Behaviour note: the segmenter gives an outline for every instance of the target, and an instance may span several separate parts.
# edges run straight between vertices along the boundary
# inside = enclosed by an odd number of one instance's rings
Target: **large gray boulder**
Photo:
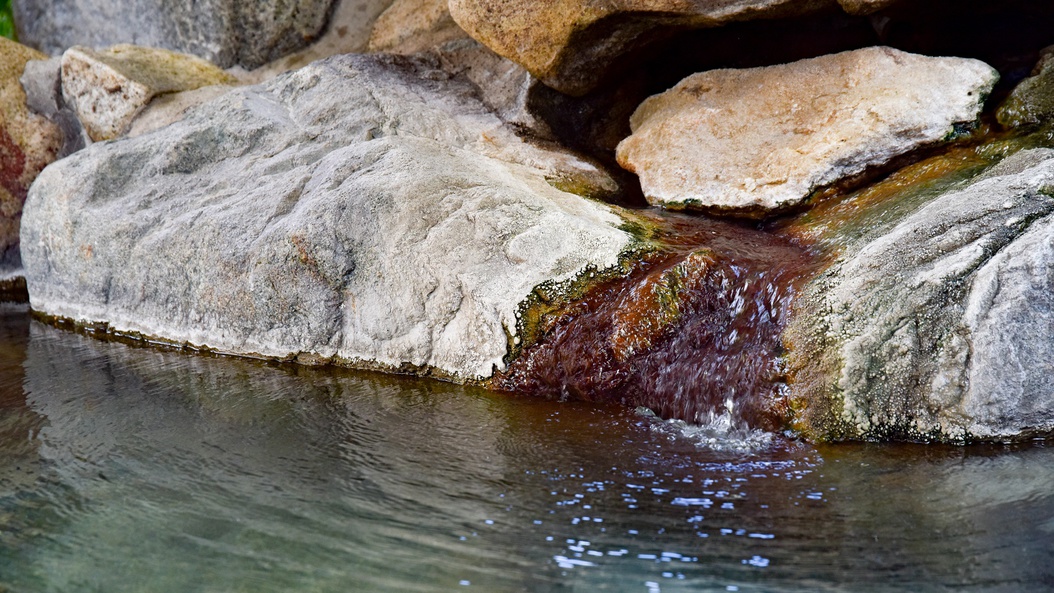
[[[819,438],[901,438],[963,441],[1010,438],[1054,430],[1054,187],[1054,149],[1036,149],[1019,152],[967,184],[938,195],[902,201],[848,234],[833,265],[804,287],[788,335],[793,396],[802,401],[804,430]]]
[[[335,0],[202,0],[195,2],[171,2],[159,0],[131,0],[120,2],[109,0],[13,0],[13,9],[20,41],[54,56],[75,45],[98,47],[124,43],[169,49],[199,56],[224,67],[239,65],[248,68],[254,68],[302,48],[320,36],[326,28]]]
[[[346,56],[327,59],[259,86],[237,89],[191,111],[185,120],[144,135],[91,146],[48,168],[33,186],[23,221],[24,257],[32,307],[37,311],[122,332],[231,353],[436,373],[459,381],[489,377],[521,339],[520,313],[538,286],[549,296],[595,273],[617,269],[623,256],[636,245],[615,209],[554,188],[564,183],[583,189],[604,177],[571,155],[528,146],[503,128],[502,121],[477,100],[475,86],[440,71],[436,62],[399,56]]]

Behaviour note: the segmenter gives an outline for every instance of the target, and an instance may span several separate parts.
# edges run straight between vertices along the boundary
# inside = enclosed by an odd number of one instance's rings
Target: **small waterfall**
[[[569,306],[543,335],[493,381],[498,389],[548,397],[613,402],[650,409],[660,416],[702,425],[778,430],[792,412],[784,398],[785,379],[781,362],[783,351],[780,337],[798,281],[806,277],[813,265],[806,250],[775,235],[742,224],[668,213],[647,213],[658,226],[666,251],[639,267],[628,277],[596,287],[586,298]]]

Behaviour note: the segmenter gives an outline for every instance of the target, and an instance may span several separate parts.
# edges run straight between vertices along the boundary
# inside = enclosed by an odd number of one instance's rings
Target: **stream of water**
[[[1036,591],[1054,588],[1054,450],[1040,440],[1024,446],[975,448],[865,445],[813,446],[758,432],[721,435],[618,406],[521,398],[435,382],[327,369],[299,368],[99,341],[30,321],[25,308],[7,304],[0,315],[0,591],[202,591]]]

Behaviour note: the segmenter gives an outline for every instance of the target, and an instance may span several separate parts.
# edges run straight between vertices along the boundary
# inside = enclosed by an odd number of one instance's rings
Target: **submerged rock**
[[[232,84],[236,82],[234,78],[209,62],[196,57],[167,50],[129,45],[117,45],[106,49],[97,51],[83,47],[72,47],[63,54],[61,66],[61,83],[64,102],[71,106],[93,141],[110,140],[125,133],[133,120],[156,95],[193,90],[206,86]]]
[[[114,2],[110,0],[12,0],[19,40],[54,56],[75,45],[100,47],[123,43],[165,48],[198,56],[224,67],[239,66],[255,68],[305,46],[322,34],[328,22],[335,0],[199,0],[195,2],[159,2],[155,0],[135,0],[128,2]]]
[[[44,58],[39,52],[4,38],[0,38],[0,287],[9,283],[21,270],[19,251],[19,231],[21,215],[28,189],[40,171],[56,158],[62,143],[62,135],[59,128],[42,116],[32,113],[27,107],[25,93],[19,81],[27,62]]]
[[[710,71],[687,77],[671,90],[644,101],[631,118],[632,135],[617,146],[618,163],[639,175],[644,193],[650,203],[671,208],[695,208],[758,215],[800,204],[815,190],[884,163],[911,150],[954,137],[958,126],[974,123],[998,75],[992,68],[976,60],[917,56],[889,48],[869,48],[763,68]]]
[[[950,190],[896,204],[843,237],[834,264],[807,285],[795,307],[795,316],[785,337],[791,348],[792,394],[802,408],[801,423],[806,434],[820,439],[861,438],[937,439],[954,441],[1004,439],[1054,430],[1054,271],[1054,149],[1036,149],[1019,152],[970,182],[953,185]]]
[[[556,294],[588,273],[617,270],[622,257],[637,246],[612,208],[554,188],[549,182],[565,175],[572,185],[587,188],[598,173],[570,156],[529,146],[504,129],[501,120],[477,101],[475,87],[440,70],[434,61],[378,55],[329,58],[260,86],[240,88],[192,110],[184,120],[145,135],[91,146],[50,167],[32,188],[25,219],[25,260],[32,307],[37,311],[123,332],[232,353],[434,373],[462,381],[489,377],[520,338],[520,310],[537,286]]]

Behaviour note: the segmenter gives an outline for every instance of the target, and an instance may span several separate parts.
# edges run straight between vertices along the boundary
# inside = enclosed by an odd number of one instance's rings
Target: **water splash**
[[[492,382],[499,389],[559,399],[616,402],[633,407],[647,407],[660,416],[703,426],[727,425],[775,431],[785,425],[791,411],[783,395],[784,377],[780,337],[797,284],[812,264],[805,249],[775,235],[734,223],[667,213],[648,213],[660,230],[658,240],[666,244],[666,251],[642,264],[626,278],[596,287],[588,296],[562,310],[542,336]]]

